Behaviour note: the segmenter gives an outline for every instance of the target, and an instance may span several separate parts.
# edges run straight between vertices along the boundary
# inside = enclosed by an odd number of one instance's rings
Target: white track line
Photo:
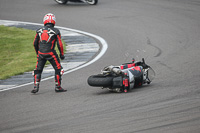
[[[95,62],[103,56],[106,51],[108,47],[107,43],[104,39],[99,36],[86,32],[74,29],[73,29],[57,26],[54,27],[59,28],[74,32],[90,36],[91,37],[95,38],[101,42],[102,46],[101,50],[97,56],[95,58],[88,62],[80,66],[70,70],[64,73],[65,74],[67,74],[80,69],[89,65]],[[17,85],[13,87],[8,88],[0,90],[0,92],[1,92],[17,88],[25,86],[32,84],[34,83],[32,82],[24,84],[20,85]],[[30,24],[35,25],[39,25],[43,26],[42,24],[27,22],[16,21],[4,20],[5,22],[12,23]],[[45,78],[40,81],[44,81],[54,78],[54,76],[50,76],[52,77]]]

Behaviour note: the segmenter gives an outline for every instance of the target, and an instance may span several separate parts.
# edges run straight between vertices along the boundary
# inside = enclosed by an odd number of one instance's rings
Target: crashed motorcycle
[[[96,5],[98,2],[98,0],[54,0],[59,4],[66,4],[68,2],[76,2],[83,3],[87,3],[91,5]]]
[[[111,65],[104,68],[101,72],[101,74],[95,75],[90,76],[87,81],[90,86],[95,87],[101,87],[102,89],[106,88],[110,91],[121,92],[125,92],[125,93],[132,90],[133,88],[141,86],[145,84],[150,84],[154,78],[155,77],[155,73],[153,69],[148,65],[145,62],[144,58],[142,58],[142,61],[137,62],[136,63],[134,58],[131,63],[126,63],[119,66],[113,66]]]

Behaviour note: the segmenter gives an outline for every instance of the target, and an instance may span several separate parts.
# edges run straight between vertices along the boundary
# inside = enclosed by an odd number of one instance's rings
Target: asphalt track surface
[[[75,133],[131,133],[135,132],[148,133],[158,133],[162,132],[169,133],[200,133],[200,90],[199,86],[200,72],[199,66],[200,62],[200,0],[99,0],[98,6],[91,6],[84,4],[57,5],[53,0],[19,0],[15,1],[11,0],[0,0],[0,19],[41,23],[44,14],[51,12],[55,14],[57,18],[57,25],[89,32],[100,36],[106,40],[108,44],[108,49],[102,58],[89,66],[63,76],[62,86],[69,90],[65,93],[54,93],[54,80],[41,82],[40,91],[37,95],[32,95],[30,92],[34,85],[30,85],[0,93],[0,131],[3,133],[20,132],[18,133],[36,132],[47,133],[52,132]],[[153,67],[156,72],[156,78],[152,84],[136,89],[129,93],[114,93],[98,88],[93,88],[87,85],[87,80],[88,76],[98,73],[105,65],[117,65],[129,61],[133,57],[137,59],[145,57],[147,63]]]

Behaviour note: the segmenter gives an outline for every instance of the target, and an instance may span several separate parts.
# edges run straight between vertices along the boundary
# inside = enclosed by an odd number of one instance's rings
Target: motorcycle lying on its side
[[[62,4],[66,4],[68,2],[76,2],[87,3],[91,5],[96,5],[98,2],[98,0],[55,0],[57,3]]]
[[[155,73],[153,69],[148,65],[145,62],[144,58],[142,58],[142,61],[136,62],[135,62],[134,58],[133,61],[130,63],[126,63],[119,66],[108,66],[104,68],[101,72],[101,74],[95,75],[90,76],[87,81],[90,86],[97,87],[102,87],[102,89],[106,88],[111,91],[120,92],[125,92],[125,93],[131,90],[135,87],[141,86],[144,84],[150,84],[154,78],[155,77]]]

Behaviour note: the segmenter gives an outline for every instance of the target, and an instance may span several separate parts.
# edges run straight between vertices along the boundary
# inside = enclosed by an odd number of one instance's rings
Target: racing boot
[[[55,90],[55,92],[66,92],[67,90],[62,88],[62,87],[57,84],[59,83],[56,83]]]
[[[67,90],[62,88],[61,86],[61,82],[62,78],[61,79],[62,74],[62,71],[60,70],[56,70],[55,75],[55,92],[66,92]]]
[[[37,70],[35,69],[32,74],[34,78],[34,88],[31,92],[31,93],[35,93],[34,94],[38,92],[39,90],[39,85],[41,77],[41,73],[42,71],[41,70]]]
[[[34,94],[38,92],[39,90],[39,82],[36,82],[36,84],[34,84],[34,89],[30,92]]]

